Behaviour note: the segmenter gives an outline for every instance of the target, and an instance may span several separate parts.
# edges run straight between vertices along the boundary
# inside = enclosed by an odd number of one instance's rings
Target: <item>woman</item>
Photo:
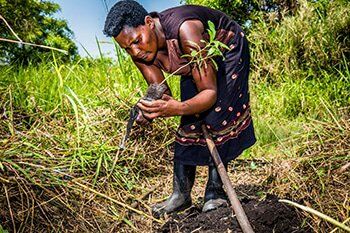
[[[145,118],[152,119],[159,117],[181,116],[181,122],[176,135],[174,160],[173,193],[166,201],[153,206],[153,213],[157,216],[167,213],[183,210],[191,205],[191,191],[195,178],[196,166],[201,165],[209,166],[209,176],[205,192],[203,211],[208,211],[216,208],[226,203],[226,197],[221,180],[213,163],[201,130],[201,125],[205,124],[213,138],[223,162],[227,166],[228,162],[240,155],[243,150],[253,145],[256,141],[250,112],[248,85],[249,64],[250,60],[249,55],[248,43],[240,26],[223,13],[206,7],[189,5],[172,8],[159,13],[155,12],[148,13],[140,4],[131,0],[118,1],[111,9],[105,23],[104,34],[114,37],[118,44],[128,52],[148,83],[161,83],[164,79],[163,72],[181,74],[181,102],[172,98],[169,89],[162,99],[150,102],[141,100],[138,107],[143,110]],[[207,41],[209,37],[207,33],[209,19],[214,23],[216,31],[216,40],[221,41],[231,49],[223,51],[224,58],[216,57],[217,71],[211,62],[207,61],[207,66],[185,65],[190,62],[184,55],[198,49],[198,45],[203,47],[203,40]],[[142,124],[146,121],[140,113],[137,121]]]

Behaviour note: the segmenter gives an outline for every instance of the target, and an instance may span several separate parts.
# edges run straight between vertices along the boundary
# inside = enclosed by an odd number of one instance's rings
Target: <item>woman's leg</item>
[[[223,205],[227,205],[227,197],[225,192],[223,188],[223,184],[221,180],[220,176],[215,166],[209,166],[208,169],[208,181],[206,187],[204,201],[205,203],[203,207],[202,211],[205,212],[215,209]],[[225,164],[225,168],[227,171],[227,164]]]

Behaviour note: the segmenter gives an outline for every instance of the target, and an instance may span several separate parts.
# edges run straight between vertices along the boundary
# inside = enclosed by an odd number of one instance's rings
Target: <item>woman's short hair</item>
[[[106,36],[113,37],[117,36],[121,32],[125,26],[133,27],[137,27],[145,24],[144,20],[148,13],[144,8],[144,7],[135,1],[131,0],[123,0],[116,3],[110,10],[107,16],[105,23],[104,29],[103,31]]]

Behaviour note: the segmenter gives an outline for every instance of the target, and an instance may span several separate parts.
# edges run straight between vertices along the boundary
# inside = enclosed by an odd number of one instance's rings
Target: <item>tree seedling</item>
[[[193,65],[199,69],[201,75],[203,65],[206,70],[209,60],[213,65],[217,71],[218,67],[214,59],[215,57],[219,56],[225,59],[221,49],[229,50],[229,47],[223,43],[219,41],[215,40],[216,34],[215,26],[213,22],[208,21],[208,27],[209,41],[204,40],[200,40],[202,47],[192,41],[188,42],[193,45],[194,49],[192,50],[190,54],[186,54],[181,57],[190,59],[187,63],[179,68],[173,72],[160,83],[158,84],[154,83],[150,85],[145,96],[142,99],[150,101],[161,99],[163,94],[167,89],[166,80],[173,76],[179,71],[185,67],[189,65]],[[124,150],[126,140],[128,139],[134,122],[141,111],[138,107],[136,103],[131,109],[129,119],[127,124],[127,128],[125,136],[120,144],[120,148]]]

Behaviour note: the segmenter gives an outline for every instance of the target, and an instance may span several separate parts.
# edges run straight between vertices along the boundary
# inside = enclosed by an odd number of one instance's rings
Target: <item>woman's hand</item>
[[[138,115],[136,119],[136,122],[138,125],[145,126],[151,123],[152,120],[151,119],[147,119],[144,117],[142,112],[140,111],[139,110]]]
[[[180,115],[181,109],[181,102],[174,100],[171,96],[164,94],[162,98],[162,99],[152,101],[140,100],[140,101],[137,105],[143,112],[144,116],[150,119],[154,119],[158,117],[168,117],[173,116]]]

